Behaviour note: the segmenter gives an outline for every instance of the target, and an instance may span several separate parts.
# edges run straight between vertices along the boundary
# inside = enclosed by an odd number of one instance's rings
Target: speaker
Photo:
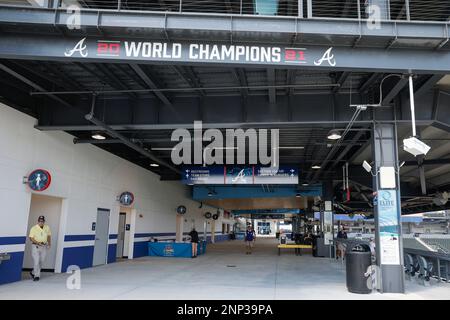
[[[219,215],[217,214],[215,214],[211,217],[215,220],[217,220],[219,217]]]
[[[180,206],[177,207],[177,212],[178,214],[182,214],[182,215],[186,213],[186,209],[187,210],[185,206],[180,205]]]
[[[204,215],[206,219],[210,219],[212,216],[213,215],[209,212],[206,212]]]

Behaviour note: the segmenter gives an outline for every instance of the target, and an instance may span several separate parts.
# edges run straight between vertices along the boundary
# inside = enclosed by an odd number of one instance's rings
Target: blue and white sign
[[[293,167],[281,167],[277,168],[256,166],[218,166],[200,167],[191,166],[183,168],[183,183],[188,184],[223,184],[228,185],[247,184],[298,184],[298,169]]]
[[[30,173],[28,177],[27,182],[28,185],[32,190],[40,192],[45,190],[50,186],[51,180],[51,176],[49,172],[45,170],[41,169],[37,169]]]
[[[400,227],[399,223],[400,217],[397,204],[397,195],[395,190],[379,190],[377,195],[378,219],[380,238],[380,254],[381,264],[387,264],[396,265],[400,264],[400,244],[399,246]]]
[[[119,201],[122,205],[126,206],[130,206],[134,201],[134,195],[130,192],[123,192],[119,197]]]

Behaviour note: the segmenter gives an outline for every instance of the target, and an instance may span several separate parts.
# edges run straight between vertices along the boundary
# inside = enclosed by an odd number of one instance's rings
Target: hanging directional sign
[[[298,169],[294,167],[288,167],[284,166],[276,168],[271,167],[251,166],[215,166],[201,167],[190,166],[183,168],[183,183],[192,185],[193,184],[223,184],[227,185],[250,184],[298,184]]]
[[[130,206],[134,201],[134,195],[130,192],[123,192],[119,197],[119,201],[122,205],[126,206]]]
[[[40,192],[45,190],[50,186],[51,180],[51,176],[49,172],[45,170],[41,169],[36,169],[29,174],[27,179],[27,183],[28,185],[32,190]]]

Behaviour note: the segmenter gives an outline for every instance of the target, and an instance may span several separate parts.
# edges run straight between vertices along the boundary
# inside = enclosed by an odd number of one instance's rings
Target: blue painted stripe
[[[175,233],[171,232],[173,233],[139,233],[135,234],[135,238],[149,237],[154,236],[169,236],[177,234]]]
[[[66,235],[64,239],[64,241],[80,241],[95,240],[95,234],[87,234],[85,235]]]
[[[109,239],[117,239],[118,237],[118,235],[116,234],[110,234],[109,237]]]
[[[153,237],[164,236],[174,236],[177,234],[174,232],[170,232],[172,233],[139,233],[135,234],[135,238]],[[216,235],[220,235],[223,233],[219,232],[215,232]],[[183,235],[187,235],[190,233],[188,232],[184,232]],[[202,235],[203,233],[204,232],[199,232],[199,235]],[[211,232],[207,232],[207,234],[211,234]]]
[[[10,237],[0,237],[0,245],[10,245],[21,244],[25,244],[26,241],[26,237],[24,236],[12,236]]]

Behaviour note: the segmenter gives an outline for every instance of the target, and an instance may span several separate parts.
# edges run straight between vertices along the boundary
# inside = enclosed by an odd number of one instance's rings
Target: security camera
[[[370,173],[372,169],[372,167],[365,159],[362,165],[365,170]]]
[[[415,137],[409,137],[411,138],[404,139],[403,142],[403,150],[415,156],[422,155],[426,155],[430,149],[431,147],[427,145],[426,144]]]

